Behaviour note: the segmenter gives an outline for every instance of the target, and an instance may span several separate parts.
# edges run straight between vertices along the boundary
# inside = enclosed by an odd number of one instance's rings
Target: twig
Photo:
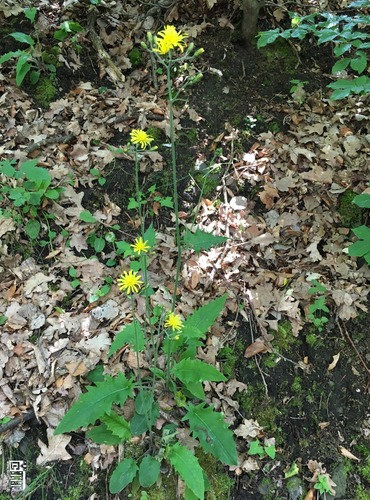
[[[346,328],[344,322],[343,325],[343,330],[342,328],[338,319],[337,318],[337,323],[342,336],[345,340],[347,340],[355,352],[360,361],[364,367],[367,373],[369,381],[368,382],[366,388],[368,389],[370,385],[370,370],[367,365],[363,358],[356,347],[353,341],[349,335]]]
[[[35,417],[34,409],[30,409],[32,410],[29,410],[21,416],[15,418],[8,422],[4,424],[0,425],[0,434],[13,429],[17,427],[19,425]]]
[[[30,145],[25,148],[25,152],[30,153],[43,146],[56,143],[67,143],[71,141],[75,136],[72,132],[68,134],[64,135],[56,135],[48,137],[38,142],[34,143]]]

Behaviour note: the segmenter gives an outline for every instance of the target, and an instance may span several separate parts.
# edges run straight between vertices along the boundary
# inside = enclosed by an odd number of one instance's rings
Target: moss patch
[[[352,202],[355,197],[358,194],[351,190],[347,190],[338,197],[337,211],[341,218],[341,222],[344,227],[356,227],[361,225],[363,216],[363,210]]]

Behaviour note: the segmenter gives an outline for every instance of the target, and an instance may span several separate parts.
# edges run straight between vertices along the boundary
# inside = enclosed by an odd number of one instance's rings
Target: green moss
[[[218,355],[218,359],[221,363],[222,372],[227,378],[231,378],[235,377],[235,368],[236,364],[240,357],[244,349],[243,343],[238,339],[234,347],[228,346],[221,348]]]
[[[42,107],[47,108],[57,94],[57,89],[54,82],[49,78],[43,76],[39,81],[33,88],[33,97],[36,103]]]
[[[163,131],[160,129],[156,127],[149,127],[146,132],[152,137],[154,138],[154,140],[156,143],[165,139],[165,135]]]
[[[229,477],[219,462],[211,455],[204,452],[200,447],[196,451],[197,458],[206,475],[210,485],[210,489],[206,492],[206,500],[213,500],[226,499],[230,497],[230,492],[235,482]]]
[[[287,72],[291,73],[295,72],[297,62],[297,58],[292,48],[288,42],[282,38],[278,38],[275,42],[259,49],[259,50],[264,56],[269,64],[276,64],[278,63],[284,67]]]
[[[356,490],[356,500],[370,500],[370,492],[365,490],[362,486],[358,486]]]
[[[368,458],[367,463],[366,465],[362,466],[359,467],[359,470],[363,478],[370,484],[370,458]]]
[[[41,57],[42,57],[42,61],[47,65],[51,64],[55,66],[55,68],[59,67],[61,64],[59,61],[58,57],[60,52],[60,50],[58,46],[52,46],[54,47],[49,47],[47,50],[43,51]]]
[[[271,332],[274,336],[273,345],[274,349],[282,354],[290,350],[292,346],[298,342],[297,338],[293,336],[292,325],[288,320],[284,320],[279,323],[277,332],[273,331]]]
[[[363,210],[359,207],[351,202],[357,194],[351,190],[347,190],[338,197],[337,210],[338,213],[341,217],[342,225],[345,227],[356,227],[362,224]]]
[[[263,427],[265,431],[271,433],[276,438],[280,431],[278,420],[281,415],[281,411],[268,399],[266,397],[263,384],[256,384],[256,385],[248,387],[248,391],[236,394],[236,398],[240,405],[242,411],[246,418],[252,418],[257,421]]]
[[[296,376],[293,381],[291,385],[291,388],[293,392],[299,393],[302,391],[301,378],[298,376]]]

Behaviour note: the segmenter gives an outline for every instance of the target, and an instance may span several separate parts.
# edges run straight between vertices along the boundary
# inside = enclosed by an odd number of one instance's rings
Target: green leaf
[[[93,246],[96,253],[99,253],[103,251],[105,247],[106,243],[104,238],[100,237],[95,237],[94,240]]]
[[[149,413],[153,405],[154,399],[154,397],[152,391],[148,390],[141,390],[137,395],[135,399],[135,410],[138,414],[143,415]]]
[[[353,198],[352,203],[362,208],[370,208],[370,194],[368,193],[364,193],[357,195]]]
[[[129,380],[120,372],[117,377],[106,376],[105,381],[96,383],[96,386],[89,386],[86,393],[82,394],[77,402],[76,401],[59,424],[54,432],[55,435],[61,434],[72,431],[84,426],[95,423],[95,421],[106,413],[109,415],[112,403],[123,405],[127,398],[132,396],[135,385],[132,378]]]
[[[191,315],[186,318],[182,332],[186,336],[190,338],[204,338],[207,331],[213,324],[223,309],[227,296],[225,295],[217,298],[201,307]]]
[[[250,442],[250,447],[248,451],[249,454],[252,455],[259,455],[261,459],[265,455],[265,451],[258,440],[257,440],[255,441]]]
[[[152,223],[147,230],[145,232],[143,236],[143,241],[147,241],[147,245],[151,248],[153,248],[155,244],[156,233],[154,229]]]
[[[8,319],[8,317],[4,315],[0,315],[0,326],[6,323],[7,319]]]
[[[157,480],[160,474],[160,462],[153,457],[148,455],[141,461],[139,469],[139,480],[140,484],[143,488],[147,488],[152,486]]]
[[[229,430],[222,414],[214,411],[212,407],[205,408],[205,402],[197,406],[190,404],[187,407],[188,412],[182,420],[184,421],[188,420],[193,437],[199,439],[201,445],[205,451],[210,453],[224,464],[233,465],[237,465],[237,456],[235,443],[233,437],[233,433]]]
[[[363,225],[356,228],[353,228],[353,231],[355,235],[359,238],[370,241],[370,228],[367,226]]]
[[[86,433],[86,436],[98,444],[114,445],[118,445],[122,442],[121,438],[114,434],[109,430],[105,424],[103,424],[94,427]]]
[[[361,240],[357,241],[349,246],[348,249],[348,253],[350,256],[359,257],[365,256],[370,253],[370,239],[366,239],[368,240]]]
[[[37,8],[33,7],[34,8],[26,8],[24,11],[25,16],[33,23],[35,19],[35,17],[37,13]]]
[[[195,494],[197,498],[203,500],[204,496],[205,488],[203,475],[203,471],[197,459],[188,448],[177,443],[166,448],[166,456],[169,461],[176,471],[184,481],[189,489]]]
[[[79,216],[81,221],[88,223],[93,223],[97,222],[97,219],[94,217],[93,216],[90,211],[86,210],[84,211],[82,211]]]
[[[366,54],[362,52],[358,52],[358,57],[350,60],[350,65],[352,69],[360,74],[366,69],[367,65],[367,59]]]
[[[19,50],[17,51],[13,51],[6,53],[0,57],[0,64],[2,64],[5,62],[6,62],[11,59],[11,58],[20,56],[23,52],[24,51]]]
[[[190,392],[200,399],[204,399],[204,393],[200,383],[204,381],[227,381],[226,377],[213,366],[205,363],[203,361],[192,359],[184,359],[177,363],[176,363],[171,371],[173,375],[177,378],[187,387]],[[195,386],[191,384],[196,384]]]
[[[118,464],[113,473],[110,479],[109,486],[109,491],[113,494],[118,493],[123,490],[126,486],[132,482],[136,475],[138,470],[138,467],[135,461],[131,458],[127,458]]]
[[[188,247],[192,247],[196,253],[198,253],[203,250],[207,250],[216,245],[223,243],[229,239],[223,236],[217,236],[197,228],[194,234],[190,230],[186,229],[184,236],[184,242]]]
[[[19,87],[21,85],[24,79],[27,74],[31,69],[31,65],[27,62],[28,58],[28,54],[22,54],[24,55],[20,56],[17,62],[16,67],[16,83]]]
[[[124,346],[128,343],[135,352],[139,352],[144,350],[146,343],[143,330],[142,330],[139,322],[136,320],[129,324],[122,329],[116,336],[114,340],[109,349],[108,358]]]
[[[264,448],[266,453],[270,458],[274,459],[276,455],[276,450],[274,445],[271,445]]]
[[[56,189],[50,189],[45,192],[45,197],[52,200],[57,200],[59,197],[59,191]]]
[[[24,230],[27,235],[30,239],[36,239],[38,236],[40,232],[41,226],[40,222],[37,220],[29,220],[25,225]]]
[[[24,43],[25,43],[28,45],[33,46],[35,43],[34,39],[31,36],[21,32],[16,32],[9,35],[19,42]]]
[[[114,435],[118,436],[121,440],[121,442],[128,441],[132,436],[130,429],[130,424],[125,419],[112,411],[110,415],[106,414],[100,419]]]
[[[269,44],[273,43],[279,37],[281,33],[279,29],[277,27],[277,29],[266,31],[258,34],[258,36],[257,47],[260,48],[264,47]]]
[[[332,74],[342,71],[347,68],[348,64],[350,63],[350,59],[348,58],[344,58],[342,59],[337,61],[332,68]]]
[[[128,243],[124,241],[118,241],[117,243],[116,241],[116,246],[117,250],[116,251],[117,255],[122,255],[122,253],[124,257],[127,257],[133,254],[133,250],[129,243]]]

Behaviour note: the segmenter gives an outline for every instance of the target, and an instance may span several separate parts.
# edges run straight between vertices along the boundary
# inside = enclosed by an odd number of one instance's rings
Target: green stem
[[[167,84],[169,100],[169,116],[171,151],[171,160],[173,184],[173,194],[175,215],[176,231],[177,257],[177,263],[172,304],[172,313],[174,310],[176,301],[177,291],[181,267],[181,242],[180,238],[179,213],[178,192],[177,187],[177,168],[175,144],[175,137],[173,113],[174,98],[172,90],[171,79],[171,60],[169,63],[165,65],[167,72]]]

